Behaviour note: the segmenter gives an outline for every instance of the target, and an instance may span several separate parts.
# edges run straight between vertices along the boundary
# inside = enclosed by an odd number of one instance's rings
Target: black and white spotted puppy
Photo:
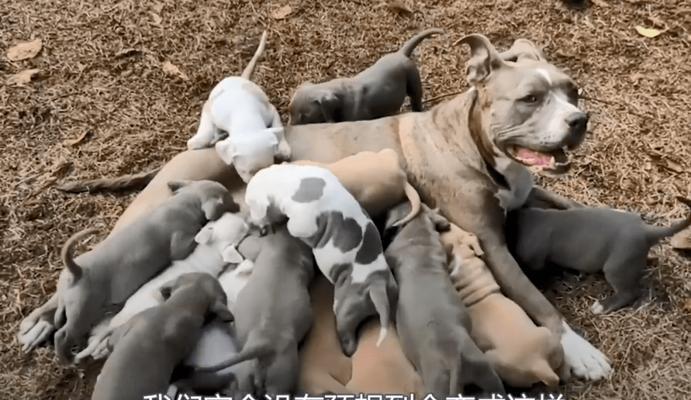
[[[376,315],[380,317],[381,328],[378,344],[385,338],[397,300],[397,286],[383,254],[381,239],[375,225],[357,201],[342,185],[333,173],[322,167],[282,163],[260,170],[249,182],[246,190],[245,201],[250,211],[249,223],[262,228],[287,220],[287,229],[291,235],[302,240],[311,247],[319,269],[334,285],[334,310],[338,334],[344,353],[349,356],[353,354],[357,346],[356,334],[358,326],[368,318]]]

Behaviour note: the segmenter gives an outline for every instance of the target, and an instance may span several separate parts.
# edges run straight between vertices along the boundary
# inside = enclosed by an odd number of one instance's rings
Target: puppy
[[[362,327],[356,350],[352,357],[352,379],[347,383],[346,387],[355,393],[384,394],[414,394],[415,398],[424,398],[425,394],[422,380],[413,366],[403,353],[399,339],[395,329],[391,329],[382,344],[377,346],[377,338],[380,327],[378,321],[370,318]]]
[[[504,381],[514,387],[530,387],[540,381],[549,387],[556,387],[560,380],[556,372],[563,363],[563,350],[558,338],[545,327],[538,327],[519,306],[503,295],[490,270],[480,257],[484,254],[480,246],[477,236],[451,224],[448,230],[440,233],[441,241],[450,260],[449,267],[451,279],[460,299],[467,308],[472,325],[471,336],[488,358],[493,367]]]
[[[351,378],[351,360],[343,354],[336,330],[336,322],[332,307],[333,301],[333,285],[322,275],[317,275],[314,280],[310,291],[311,297],[311,304],[314,314],[314,322],[300,349],[300,370],[298,392],[318,396],[328,393],[343,394],[354,394],[344,386]]]
[[[147,215],[123,228],[100,243],[91,250],[73,260],[72,254],[76,241],[91,231],[85,230],[74,235],[63,245],[62,258],[65,267],[58,280],[59,303],[55,315],[55,349],[61,361],[66,362],[71,361],[73,346],[81,347],[92,327],[112,308],[121,306],[140,286],[173,261],[186,258],[195,248],[194,236],[207,222],[218,219],[226,212],[236,212],[240,208],[233,201],[228,191],[219,183],[208,181],[186,182],[188,181],[169,182],[169,187],[176,194]]]
[[[448,226],[448,222],[424,206],[423,211],[411,221],[399,229],[385,253],[388,261],[392,268],[399,286],[399,303],[396,316],[398,332],[404,353],[421,375],[426,393],[434,394],[437,399],[460,393],[468,393],[464,389],[466,385],[473,384],[488,393],[504,393],[503,383],[468,333],[472,325],[466,309],[460,301],[449,279],[446,269],[446,257],[437,232]],[[410,207],[406,202],[391,210],[387,220],[387,232],[394,221],[407,213]]]
[[[562,267],[590,273],[602,271],[615,293],[602,301],[596,301],[590,309],[595,314],[612,312],[630,304],[640,296],[640,282],[645,268],[649,249],[663,238],[673,235],[691,225],[691,214],[686,219],[670,227],[656,227],[645,224],[639,215],[631,213],[602,208],[585,208],[565,210],[549,210],[533,208],[525,208],[510,213],[506,223],[507,235],[510,250],[520,264],[531,269],[538,270],[549,264],[555,264]],[[679,200],[691,208],[691,200],[679,197]]]
[[[226,297],[217,280],[208,274],[202,273],[191,273],[181,276],[161,287],[161,294],[166,300],[163,304],[146,310],[136,315],[126,324],[118,328],[109,339],[113,352],[104,365],[102,371],[95,384],[92,400],[141,400],[146,396],[165,392],[167,388],[175,366],[192,350],[201,333],[202,326],[206,318],[215,317],[227,322],[234,318],[226,306]]]
[[[274,165],[258,172],[246,187],[245,202],[249,210],[249,222],[260,227],[267,227],[274,223],[287,219],[287,228],[291,235],[300,239],[311,247],[319,269],[335,286],[334,305],[338,334],[344,353],[349,356],[355,351],[357,327],[370,316],[378,315],[381,323],[379,343],[385,338],[390,321],[390,315],[396,303],[396,283],[384,257],[379,232],[372,221],[356,200],[343,186],[335,175],[325,168],[284,163],[280,165]]]
[[[340,182],[356,199],[372,217],[377,217],[406,198],[412,205],[411,213],[394,225],[404,224],[419,213],[421,201],[419,195],[412,185],[408,182],[405,170],[401,166],[398,155],[393,149],[385,149],[378,152],[363,151],[330,164],[324,164],[312,161],[297,161],[292,164],[321,166],[328,169],[337,177]]]
[[[93,328],[88,347],[75,356],[75,361],[79,362],[90,355],[95,359],[99,359],[107,355],[107,339],[114,329],[125,323],[136,314],[148,308],[156,306],[160,303],[159,292],[160,287],[178,277],[187,273],[196,272],[202,272],[217,277],[228,264],[240,264],[244,259],[237,249],[238,244],[247,236],[249,227],[238,214],[226,213],[217,220],[208,222],[197,234],[194,239],[197,245],[192,253],[186,259],[173,261],[172,265],[139,288],[127,301],[122,309],[109,321],[105,321]],[[100,333],[94,335],[95,331]]]
[[[228,165],[232,164],[241,178],[246,183],[256,171],[274,163],[274,158],[287,161],[290,157],[290,148],[284,137],[284,130],[279,114],[260,87],[250,80],[254,68],[265,47],[267,33],[264,32],[254,56],[240,77],[227,77],[214,87],[203,107],[198,131],[187,143],[190,150],[208,147],[214,145],[221,159]],[[221,140],[224,135],[228,136]]]
[[[223,369],[243,361],[254,360],[252,387],[238,387],[241,392],[271,395],[293,393],[298,381],[299,362],[298,355],[298,344],[307,333],[312,322],[312,315],[308,287],[314,275],[314,263],[309,248],[299,240],[291,237],[285,228],[281,226],[276,232],[265,237],[248,282],[239,294],[236,309],[235,327],[238,341],[241,345],[241,352],[216,365],[197,368],[195,372],[211,372]]]
[[[412,111],[422,111],[422,86],[418,69],[410,57],[413,51],[420,41],[429,36],[443,33],[442,29],[428,29],[409,39],[397,52],[385,55],[373,65],[351,78],[341,78],[317,84],[306,83],[298,87],[289,104],[290,123],[295,125],[302,124],[364,120],[374,119],[395,114],[399,111],[405,99],[406,95],[410,96]]]

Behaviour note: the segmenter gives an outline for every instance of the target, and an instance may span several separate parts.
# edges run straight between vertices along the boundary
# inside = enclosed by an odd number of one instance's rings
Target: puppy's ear
[[[174,181],[169,181],[167,184],[170,190],[174,193],[175,193],[182,188],[190,184],[192,182],[188,180],[176,180]]]
[[[520,38],[515,40],[511,47],[506,51],[500,54],[501,58],[506,61],[516,62],[525,59],[529,59],[535,61],[547,61],[541,49],[531,41],[527,39]]]
[[[214,227],[213,229],[213,224],[210,223],[206,225],[196,234],[194,239],[196,243],[201,244],[206,244],[210,243],[213,237]]]
[[[336,114],[341,105],[340,100],[336,94],[332,92],[326,92],[320,97],[316,100],[322,114],[324,120],[331,123],[336,122]]]
[[[384,230],[386,232],[393,228],[395,223],[399,221],[407,215],[409,214],[412,206],[409,201],[405,200],[405,201],[393,207],[388,211],[385,223]]]
[[[231,245],[226,247],[222,252],[222,257],[224,262],[228,263],[237,264],[241,263],[244,259],[242,255],[240,254],[235,246]]]
[[[211,305],[210,310],[211,313],[215,314],[218,319],[223,322],[230,322],[234,321],[234,316],[228,308],[228,306],[221,301],[217,300]]]
[[[468,81],[473,85],[477,85],[483,83],[490,75],[494,71],[506,65],[497,51],[488,38],[480,34],[470,34],[460,39],[456,43],[466,44],[470,46],[471,54],[471,58],[466,64]]]

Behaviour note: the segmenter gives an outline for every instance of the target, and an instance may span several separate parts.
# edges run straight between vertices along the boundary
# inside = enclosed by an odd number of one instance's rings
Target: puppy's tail
[[[76,263],[73,257],[73,250],[79,240],[87,235],[95,233],[99,230],[95,228],[87,228],[72,235],[64,244],[61,251],[61,259],[66,268],[71,272],[74,278],[72,283],[75,283],[82,276],[83,272],[82,268]]]
[[[97,179],[68,182],[61,185],[56,186],[56,189],[64,192],[73,193],[90,192],[109,191],[111,192],[129,190],[136,190],[144,188],[153,178],[159,172],[160,166],[150,171],[135,174],[125,175],[113,178],[101,178]]]
[[[689,226],[691,226],[691,211],[686,219],[679,222],[668,227],[658,227],[649,225],[645,227],[647,239],[651,247],[652,246],[662,239],[675,234],[685,229]],[[691,200],[677,195],[677,200],[691,208]]]
[[[437,28],[433,28],[421,32],[414,36],[410,39],[404,43],[398,51],[407,57],[410,57],[412,53],[419,43],[424,39],[429,36],[437,34],[442,34],[445,32],[441,29]]]
[[[250,81],[256,65],[259,59],[263,53],[265,49],[267,34],[265,30],[261,37],[260,42],[252,58],[246,67],[242,72],[241,77]]]
[[[397,227],[405,224],[409,222],[418,215],[421,209],[421,201],[420,197],[418,193],[412,185],[408,181],[403,188],[407,198],[411,204],[411,210],[409,214],[399,220],[392,225],[392,227]]]
[[[221,370],[245,361],[267,356],[271,353],[272,345],[265,337],[265,335],[260,336],[255,329],[249,336],[245,346],[243,347],[242,351],[232,356],[226,360],[213,366],[201,367],[195,368],[195,372],[203,373],[214,372]]]
[[[378,347],[379,347],[388,334],[388,330],[390,323],[390,306],[386,290],[386,286],[383,284],[369,290],[369,294],[375,309],[379,316],[380,320],[380,330],[376,345]]]

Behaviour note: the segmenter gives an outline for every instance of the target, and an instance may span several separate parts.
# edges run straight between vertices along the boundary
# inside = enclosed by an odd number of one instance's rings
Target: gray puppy
[[[442,34],[443,30],[434,28],[426,30],[409,39],[397,52],[388,54],[379,59],[376,63],[353,77],[336,79],[326,82],[315,84],[308,82],[298,87],[289,105],[290,121],[293,125],[315,123],[349,121],[375,119],[395,114],[399,111],[407,94],[411,99],[412,111],[422,111],[422,87],[419,72],[414,62],[410,57],[416,46],[425,38],[434,34]]]
[[[175,181],[167,184],[175,194],[147,215],[120,230],[97,245],[91,250],[73,259],[72,252],[78,240],[94,230],[88,229],[77,233],[66,242],[62,250],[62,259],[67,269],[62,271],[58,282],[59,302],[55,315],[55,349],[61,361],[68,362],[73,358],[72,349],[83,345],[92,327],[100,321],[107,312],[120,308],[137,289],[173,261],[186,258],[195,247],[194,237],[207,222],[218,219],[224,212],[237,212],[239,207],[232,199],[229,192],[220,183],[209,181]]]
[[[691,225],[691,214],[686,219],[670,227],[656,227],[645,224],[639,215],[605,208],[582,208],[566,210],[550,210],[534,208],[524,208],[509,213],[506,223],[507,235],[510,250],[520,264],[530,269],[539,270],[551,263],[562,267],[590,273],[602,271],[615,293],[602,301],[596,301],[590,309],[595,313],[608,313],[629,305],[641,295],[640,282],[646,266],[648,250],[659,241],[680,231]],[[691,208],[691,200],[678,198],[682,202]]]
[[[226,294],[216,279],[207,273],[190,273],[181,276],[161,287],[160,291],[165,301],[160,305],[138,313],[124,325],[118,327],[108,341],[113,350],[103,367],[102,371],[95,384],[92,400],[141,400],[145,396],[163,393],[167,390],[174,368],[191,352],[200,336],[205,320],[211,317],[216,317],[225,322],[232,322],[233,316],[227,307]]]
[[[283,224],[272,234],[266,236],[246,286],[239,293],[235,308],[236,312],[235,326],[238,342],[242,344],[242,350],[218,365],[198,368],[196,372],[207,372],[219,370],[246,360],[256,360],[251,382],[239,382],[239,390],[244,393],[265,394],[273,395],[278,394],[293,393],[296,387],[299,370],[298,344],[304,337],[312,324],[312,313],[308,288],[314,274],[314,264],[311,248],[291,236]],[[245,387],[248,383],[253,387]]]
[[[386,258],[393,271],[399,286],[399,299],[396,317],[398,331],[403,352],[420,374],[427,393],[433,393],[437,399],[465,392],[466,385],[474,385],[487,393],[504,393],[503,384],[485,356],[469,335],[471,321],[450,280],[446,267],[447,259],[437,230],[443,231],[449,228],[448,221],[424,205],[423,212],[398,230],[385,252]],[[406,202],[392,209],[387,218],[387,234],[391,232],[390,226],[410,211],[410,205]]]

